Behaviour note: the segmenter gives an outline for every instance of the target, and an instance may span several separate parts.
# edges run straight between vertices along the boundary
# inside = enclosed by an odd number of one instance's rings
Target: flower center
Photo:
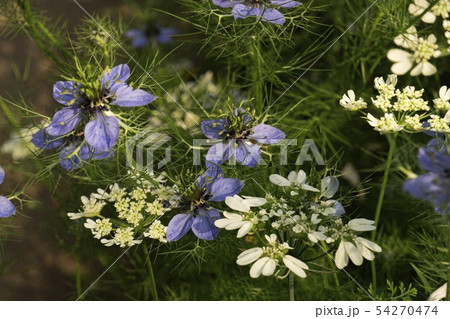
[[[435,52],[438,48],[438,45],[427,40],[419,37],[417,45],[414,51],[414,59],[415,59],[417,63],[423,62],[427,62],[429,60],[433,57]]]

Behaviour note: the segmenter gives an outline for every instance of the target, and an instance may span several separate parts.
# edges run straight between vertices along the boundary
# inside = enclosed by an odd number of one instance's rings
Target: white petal
[[[335,255],[335,263],[337,267],[337,268],[342,269],[348,265],[348,255],[346,251],[344,241],[340,242],[340,243]]]
[[[232,213],[231,213],[224,211],[223,214],[226,218],[231,219],[238,221],[242,220],[242,216],[240,214]]]
[[[401,62],[398,62],[393,64],[391,68],[391,72],[397,75],[404,75],[412,68],[413,64],[411,61],[405,61]]]
[[[236,222],[236,221],[230,224],[225,227],[226,230],[234,230],[239,228],[243,226],[246,222],[247,221],[238,221]]]
[[[304,183],[305,182],[307,177],[306,178],[306,173],[302,170],[300,170],[297,175],[296,183],[299,185]]]
[[[232,220],[225,218],[217,220],[214,223],[215,226],[219,228],[224,228],[231,224],[237,222],[234,220]]]
[[[351,101],[354,101],[356,99],[355,92],[352,90],[348,90],[347,94]]]
[[[256,197],[242,196],[245,198],[242,202],[246,205],[252,207],[258,207],[263,205],[267,203],[267,200],[264,198]]]
[[[378,253],[382,251],[381,247],[373,242],[361,237],[358,237],[354,240],[365,246],[371,250]]]
[[[437,68],[432,64],[429,62],[424,62],[423,68],[422,72],[424,76],[430,76],[436,73],[437,72]]]
[[[446,283],[440,287],[432,293],[428,299],[428,301],[439,301],[447,297],[447,287],[448,283]]]
[[[293,184],[295,184],[297,179],[298,173],[295,171],[291,171],[289,174],[287,179]]]
[[[233,197],[230,196],[226,197],[225,202],[227,206],[234,210],[242,212],[248,212],[250,209],[250,207],[244,204],[243,205],[243,200],[240,196],[236,195],[232,196]]]
[[[328,176],[321,180],[321,193],[323,197],[329,198],[333,197],[337,191],[339,187],[339,182],[337,178],[333,176]]]
[[[410,76],[418,76],[422,74],[423,66],[424,68],[424,64],[425,63],[421,62],[412,69],[410,74],[412,75]]]
[[[413,56],[409,53],[403,50],[399,49],[390,49],[387,54],[387,58],[393,62],[403,62],[410,61],[412,57]]]
[[[269,180],[274,184],[278,186],[289,186],[292,184],[287,179],[277,174],[272,174],[271,176],[270,174]]]
[[[237,257],[237,261],[236,261],[238,265],[247,265],[255,261],[263,254],[263,250],[259,247],[255,247],[255,248],[250,249],[243,252]]]
[[[431,12],[427,12],[422,18],[422,21],[426,23],[433,24],[436,20],[436,16]]]
[[[270,259],[269,257],[263,257],[255,262],[251,268],[250,271],[250,276],[253,278],[258,278],[261,274],[263,269],[266,264]]]
[[[353,229],[352,227],[356,227],[358,225],[373,225],[375,221],[363,218],[356,218],[354,219],[353,219],[348,222],[348,226]]]
[[[348,255],[353,263],[358,266],[359,266],[363,263],[363,259],[362,256],[355,245],[353,243],[349,242],[345,242],[344,244]]]
[[[368,248],[361,244],[357,241],[355,242],[358,249],[358,250],[363,257],[368,260],[372,260],[376,257],[375,256]]]
[[[275,260],[271,259],[270,258],[264,266],[262,270],[262,275],[265,276],[269,276],[273,275],[274,272],[276,267],[276,263]]]
[[[320,192],[320,190],[316,188],[306,184],[303,184],[299,187],[302,189],[308,191],[316,192]]]
[[[253,224],[251,222],[247,221],[239,230],[236,237],[239,238],[241,238],[248,234],[249,230],[250,231],[253,226]]]
[[[305,269],[309,269],[309,267],[303,262],[289,255],[287,255],[283,258],[283,262],[289,270],[291,270],[293,273],[302,278],[306,278],[307,276],[304,270]]]
[[[440,89],[439,94],[440,98],[444,100],[449,100],[450,98],[450,89],[447,88],[447,86],[442,86]]]

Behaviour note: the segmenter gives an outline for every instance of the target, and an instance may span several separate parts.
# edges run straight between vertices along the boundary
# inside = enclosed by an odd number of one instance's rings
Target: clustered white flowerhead
[[[283,278],[291,271],[301,277],[306,277],[307,265],[295,257],[288,255],[289,250],[298,245],[314,249],[319,242],[335,246],[342,241],[350,243],[345,245],[349,247],[353,241],[360,248],[362,256],[367,259],[374,257],[363,248],[366,241],[356,236],[359,232],[374,229],[373,222],[363,219],[356,219],[345,225],[340,216],[345,213],[343,206],[334,198],[339,188],[339,180],[334,176],[326,176],[320,180],[320,186],[315,183],[307,184],[307,174],[302,170],[290,172],[287,177],[276,174],[272,174],[269,178],[272,183],[280,187],[282,191],[286,196],[282,197],[267,194],[266,198],[239,196],[227,197],[225,202],[234,212],[224,212],[224,218],[215,221],[215,226],[229,230],[238,230],[237,237],[259,235],[248,241],[253,243],[255,239],[265,237],[268,244],[246,250],[238,256],[237,261],[238,265],[248,265],[253,263],[249,273],[252,278],[275,275],[279,278]],[[289,243],[278,241],[276,233],[280,234],[280,238],[289,238]],[[372,251],[379,251],[375,247]],[[380,85],[386,83],[379,81]],[[390,81],[387,85],[391,85]]]
[[[379,93],[372,101],[373,106],[384,114],[378,118],[371,113],[367,113],[367,122],[377,131],[383,134],[404,131],[408,133],[414,133],[429,130],[439,133],[447,133],[450,125],[450,90],[445,86],[441,87],[439,94],[439,98],[433,100],[433,108],[429,105],[430,103],[423,99],[424,89],[417,90],[414,86],[408,86],[402,89],[396,89],[397,80],[397,75],[389,75],[385,81],[383,77],[374,78],[374,87]],[[441,117],[442,110],[448,113],[445,116]]]
[[[437,16],[441,16],[443,19],[447,19],[449,17],[450,9],[450,0],[439,0],[437,4],[435,5],[427,12],[421,18],[423,22],[431,24],[435,23]],[[408,9],[411,14],[415,16],[419,16],[423,14],[427,10],[431,4],[428,0],[415,0],[410,5]]]
[[[220,228],[223,228],[227,230],[234,230],[239,229],[237,233],[237,238],[241,238],[248,234],[253,229],[257,227],[260,223],[264,224],[269,218],[265,209],[260,209],[257,211],[251,211],[251,207],[258,207],[266,204],[267,200],[264,198],[246,196],[242,197],[235,195],[226,198],[225,202],[227,206],[236,211],[240,212],[240,214],[225,212],[223,214],[225,218],[219,219],[215,221],[215,225]]]
[[[367,104],[364,100],[363,98],[358,98],[360,99],[356,100],[356,96],[353,90],[348,90],[346,95],[345,93],[340,101],[340,105],[350,111],[355,111],[367,108]]]
[[[138,238],[143,236],[158,240],[163,243],[167,242],[165,237],[167,228],[158,219],[170,210],[177,192],[177,188],[165,185],[164,174],[157,177],[147,174],[144,175],[138,172],[129,172],[130,176],[134,181],[135,187],[129,191],[125,188],[121,187],[116,183],[108,187],[108,189],[98,189],[96,193],[91,194],[89,198],[85,196],[80,197],[83,205],[78,213],[68,213],[69,219],[87,218],[84,225],[87,229],[90,229],[95,238],[100,240],[106,246],[111,246],[116,245],[122,247],[133,246],[143,241]],[[101,215],[102,209],[109,204],[116,214],[111,218],[107,218]],[[147,231],[142,234],[138,233],[136,229],[146,229]],[[95,220],[89,217],[98,217]]]
[[[349,258],[355,265],[359,266],[363,264],[363,259],[372,260],[375,258],[374,251],[378,253],[382,251],[381,247],[370,241],[357,235],[360,232],[370,231],[375,230],[374,221],[362,218],[358,218],[349,221],[346,225],[343,224],[338,221],[342,228],[337,227],[329,230],[328,229],[326,243],[339,242],[339,245],[335,255],[335,263],[338,268],[342,269],[348,265]]]
[[[411,76],[418,76],[422,74],[425,76],[430,76],[436,73],[437,70],[435,66],[429,62],[433,58],[437,58],[442,54],[437,43],[437,39],[435,35],[431,34],[426,38],[419,37],[416,28],[413,26],[408,29],[406,33],[398,36],[394,40],[395,44],[407,50],[399,49],[395,48],[388,51],[387,56],[394,64],[392,65],[391,70],[394,74],[403,75],[410,71]]]
[[[264,235],[268,245],[263,247],[258,247],[252,248],[241,253],[237,258],[237,264],[241,266],[247,265],[254,263],[250,270],[250,276],[253,278],[257,278],[261,275],[266,276],[273,276],[271,275],[279,276],[284,266],[288,271],[291,271],[298,276],[305,279],[307,276],[305,270],[310,269],[305,263],[298,259],[287,254],[289,250],[292,249],[287,242],[279,243],[276,234],[271,234],[270,236]]]

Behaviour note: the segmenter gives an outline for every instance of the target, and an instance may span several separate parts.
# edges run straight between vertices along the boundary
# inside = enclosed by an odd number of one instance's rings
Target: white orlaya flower
[[[244,221],[241,215],[233,213],[224,212],[223,214],[226,218],[219,219],[214,222],[214,225],[219,228],[223,228],[227,230],[234,230],[239,229],[237,233],[237,238],[241,238],[248,234],[254,225],[251,221],[245,220]]]
[[[354,243],[347,241],[341,241],[335,255],[335,263],[338,269],[342,269],[348,265],[349,259],[357,266],[362,265],[364,258],[368,260],[374,260],[374,255],[371,251],[378,252],[382,252],[381,247],[374,243],[368,240],[361,237],[357,237]]]
[[[449,104],[450,96],[450,88],[447,88],[447,86],[442,86],[439,91],[439,98],[433,100],[435,109],[444,110],[450,110],[450,102]]]
[[[240,254],[237,259],[237,264],[241,266],[248,265],[254,263],[250,270],[250,276],[253,278],[257,278],[262,275],[265,276],[272,276],[275,272],[276,268],[279,263],[279,260],[271,258],[267,256],[263,256],[264,251],[261,247],[257,247],[245,251]],[[282,258],[284,265],[291,271],[299,277],[304,278],[307,276],[305,270],[310,268],[303,262],[296,258],[289,255],[284,255]]]
[[[372,220],[370,220],[362,218],[357,218],[349,221],[348,224],[347,224],[349,228],[355,231],[363,232],[366,231],[371,231],[376,229],[375,225],[373,224],[376,223]]]
[[[307,184],[306,183],[306,178],[307,180],[306,173],[302,170],[298,172],[293,171],[289,174],[287,179],[278,174],[274,174],[270,175],[269,180],[276,185],[285,187],[288,186],[295,186],[307,191],[317,192],[321,192],[318,189]]]
[[[367,104],[364,100],[363,98],[358,98],[360,99],[356,100],[356,96],[354,91],[352,90],[348,90],[346,95],[345,93],[342,98],[339,102],[341,106],[350,111],[356,111],[358,110],[367,108]]]
[[[398,123],[393,113],[385,113],[384,116],[379,119],[375,118],[372,114],[368,113],[367,116],[367,120],[368,124],[372,126],[375,130],[380,132],[381,133],[390,133],[397,132],[403,130],[403,126],[398,124]]]
[[[440,56],[441,52],[437,43],[437,38],[432,33],[426,38],[418,37],[416,29],[412,27],[407,30],[407,33],[398,36],[393,40],[397,45],[409,50],[413,53],[404,50],[395,48],[388,51],[387,56],[394,64],[392,65],[391,70],[394,74],[403,75],[410,71],[411,76],[418,76],[422,74],[425,76],[430,76],[436,73],[437,71],[436,67],[428,61],[432,58],[436,58]]]

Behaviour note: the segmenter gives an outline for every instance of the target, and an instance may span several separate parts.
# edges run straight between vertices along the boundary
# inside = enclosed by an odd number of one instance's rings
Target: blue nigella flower
[[[0,195],[0,218],[5,218],[9,217],[15,213],[16,209],[14,205],[12,203],[7,197],[3,196]],[[5,173],[2,167],[0,165],[0,184],[2,184],[4,180],[5,176]]]
[[[434,205],[436,212],[443,214],[450,214],[450,156],[444,139],[440,138],[434,138],[429,142],[427,146],[419,149],[418,157],[419,163],[423,169],[427,171],[427,174],[420,175],[413,179],[406,181],[403,187],[403,190],[416,198],[428,201]]]
[[[112,157],[115,153],[111,150],[104,152],[100,152],[96,151],[86,143],[82,137],[83,133],[78,136],[58,137],[51,137],[45,133],[45,129],[41,129],[33,135],[31,142],[37,147],[43,149],[48,150],[57,148],[61,150],[59,158],[60,164],[65,170],[69,171],[80,168],[82,165],[82,161],[87,161],[90,159],[97,160],[106,159]]]
[[[172,36],[177,34],[177,30],[173,28],[165,27],[161,27],[159,23],[155,23],[153,28],[149,27],[144,30],[140,29],[132,29],[125,32],[124,36],[132,40],[131,45],[135,48],[140,48],[146,46],[150,41],[155,40],[157,43],[164,44],[168,43],[172,41]]]
[[[219,228],[214,225],[214,222],[221,217],[218,211],[210,206],[210,202],[217,202],[224,201],[226,197],[235,195],[239,193],[245,184],[241,181],[233,178],[223,178],[220,168],[209,168],[207,172],[201,175],[193,186],[181,196],[179,207],[185,210],[186,213],[177,214],[170,221],[167,228],[167,240],[170,242],[179,240],[191,229],[198,238],[206,240],[214,240],[219,232]],[[215,172],[212,175],[211,171]]]
[[[213,0],[214,4],[221,7],[225,8],[232,7],[232,13],[235,19],[241,19],[246,18],[250,16],[255,16],[263,21],[281,25],[285,23],[285,18],[283,14],[279,11],[272,7],[291,8],[301,5],[301,2],[290,0]]]
[[[258,163],[261,156],[261,150],[258,143],[267,144],[274,144],[279,142],[285,138],[285,134],[280,130],[269,125],[265,124],[255,124],[250,114],[246,113],[243,109],[236,109],[234,113],[229,115],[224,119],[202,121],[201,126],[203,132],[206,137],[210,139],[219,139],[222,141],[210,147],[206,156],[206,163],[207,167],[214,165],[220,165],[233,156],[240,163],[249,167],[254,167]]]
[[[85,93],[81,84],[73,81],[60,81],[55,83],[53,90],[53,99],[66,106],[54,114],[51,124],[42,131],[35,134],[33,142],[38,148],[49,149],[58,147],[65,143],[79,145],[82,139],[88,144],[83,151],[84,155],[78,157],[82,159],[91,157],[104,158],[102,154],[111,153],[112,148],[117,142],[119,134],[119,121],[110,110],[110,106],[131,107],[147,105],[157,98],[144,90],[131,88],[126,82],[130,75],[130,68],[124,63],[104,72],[94,87],[94,89],[90,88],[89,94]],[[80,124],[83,132],[78,132]]]

